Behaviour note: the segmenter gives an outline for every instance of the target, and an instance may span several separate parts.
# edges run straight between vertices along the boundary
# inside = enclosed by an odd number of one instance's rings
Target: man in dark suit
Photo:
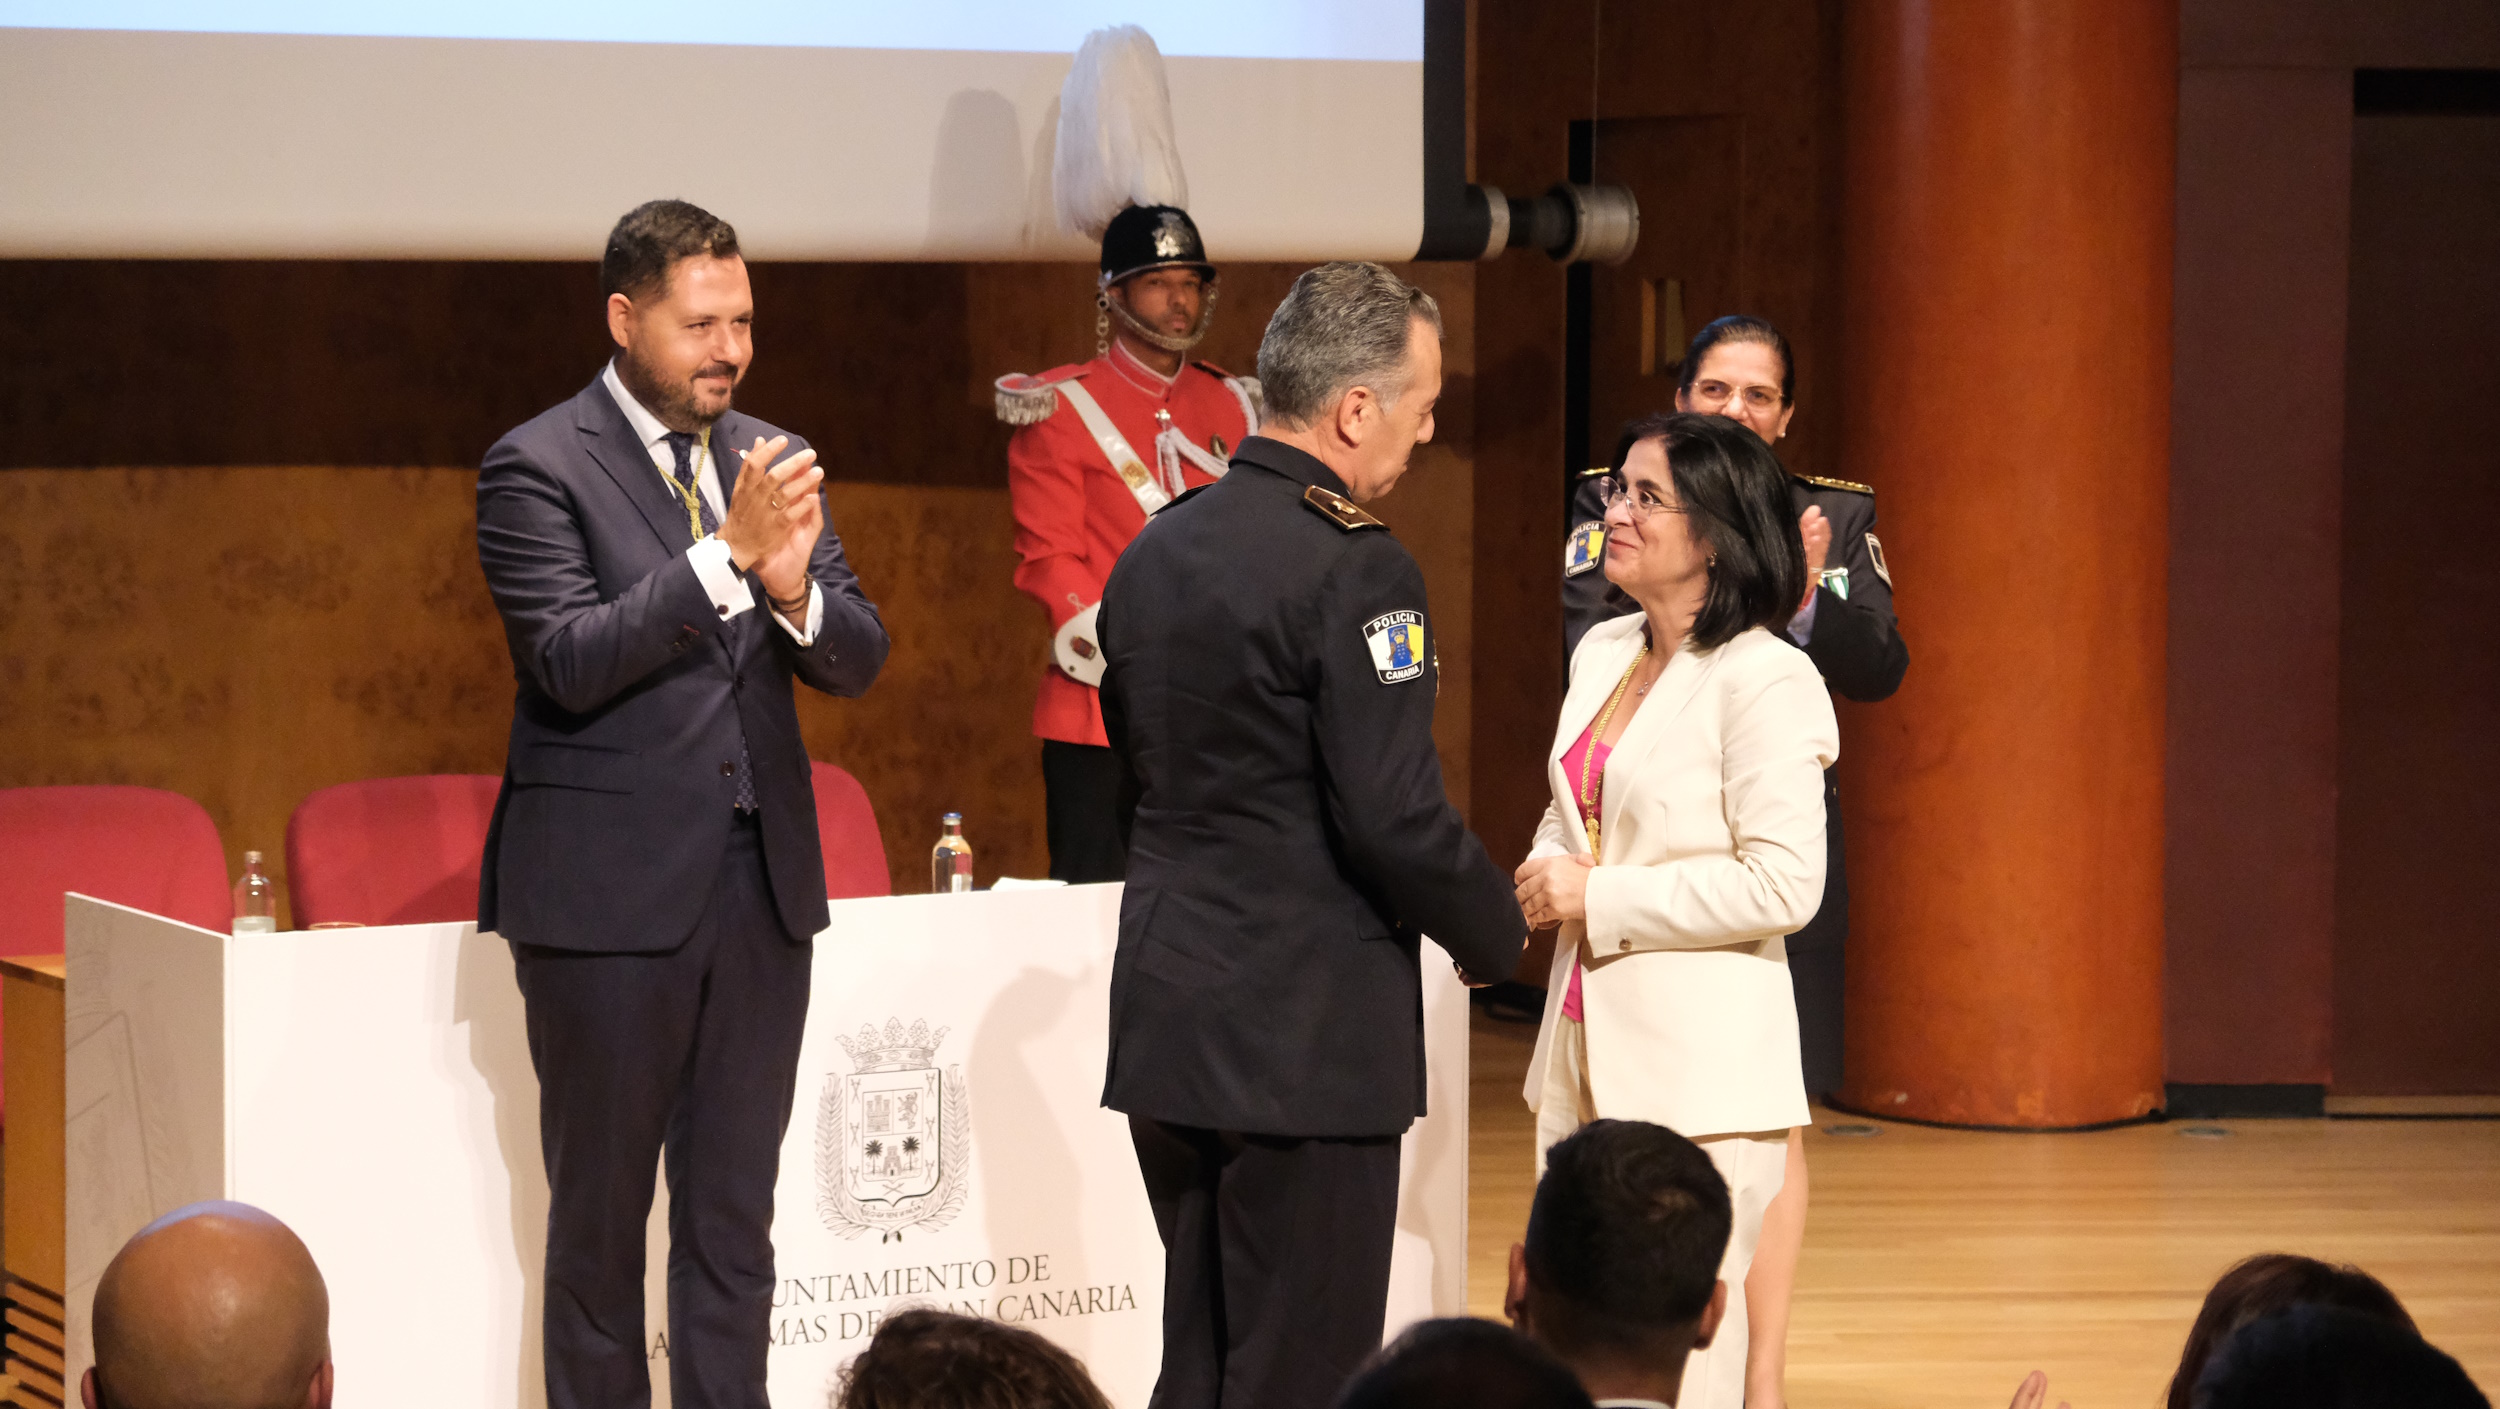
[[[549,1409],[608,1409],[649,1403],[649,1346],[644,1327],[644,1230],[662,1152],[670,1191],[669,1369],[677,1409],[765,1409],[773,1192],[809,992],[813,937],[829,920],[810,769],[794,712],[793,677],[831,695],[856,696],[878,675],[889,641],[825,522],[820,470],[804,443],[729,406],[752,357],[750,284],[731,227],[686,202],[657,201],[630,211],[611,234],[601,266],[609,329],[621,352],[583,392],[513,431],[487,453],[478,486],[479,557],[506,630],[518,684],[507,766],[484,854],[479,918],[512,945],[541,1095],[541,1141],[551,1192],[545,1275],[544,1349]]]
[[[1378,265],[1343,263],[1306,272],[1272,318],[1259,355],[1269,429],[1240,446],[1224,479],[1184,495],[1149,521],[1107,578],[1100,620],[1107,732],[1138,792],[1110,999],[1111,1045],[1104,1104],[1126,1114],[1167,1255],[1163,1358],[1154,1409],[1266,1409],[1324,1405],[1381,1338],[1394,1230],[1401,1134],[1425,1108],[1418,935],[1430,934],[1470,976],[1506,977],[1526,934],[1507,871],[1494,865],[1447,800],[1430,731],[1438,678],[1421,575],[1411,555],[1360,505],[1387,493],[1430,428],[1440,385],[1439,314],[1431,300]]]

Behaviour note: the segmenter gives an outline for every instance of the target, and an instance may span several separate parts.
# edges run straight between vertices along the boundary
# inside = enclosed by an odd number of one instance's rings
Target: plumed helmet
[[[1129,206],[1114,216],[1106,228],[1101,242],[1100,283],[1104,288],[1147,270],[1170,267],[1192,267],[1212,281],[1216,272],[1206,256],[1199,232],[1186,212],[1172,205]]]

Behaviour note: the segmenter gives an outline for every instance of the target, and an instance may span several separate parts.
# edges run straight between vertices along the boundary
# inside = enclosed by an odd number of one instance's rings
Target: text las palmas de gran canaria
[[[804,1345],[868,1337],[888,1312],[921,1306],[1013,1323],[1132,1311],[1139,1305],[1130,1284],[1122,1283],[1051,1287],[1050,1254],[982,1259],[783,1279],[776,1285],[773,1345]],[[665,1332],[654,1335],[650,1358],[667,1358]]]

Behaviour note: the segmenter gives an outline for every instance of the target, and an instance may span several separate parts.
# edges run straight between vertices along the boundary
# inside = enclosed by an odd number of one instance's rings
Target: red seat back
[[[0,954],[57,954],[64,949],[64,892],[75,891],[222,933],[232,927],[231,887],[220,835],[204,807],[177,792],[134,786],[60,786],[0,790],[0,913]]]
[[[862,785],[844,769],[829,763],[815,762],[811,766],[828,895],[834,899],[891,895],[891,880],[876,817]]]
[[[450,774],[374,779],[337,785],[311,794],[298,806],[289,822],[286,843],[293,922],[299,929],[327,921],[385,925],[475,920],[484,843],[501,779],[494,775]]]
[[[58,954],[65,949],[65,892],[74,891],[222,933],[232,926],[231,894],[222,843],[214,822],[199,804],[179,793],[144,787],[100,785],[0,789],[0,927],[0,955]]]

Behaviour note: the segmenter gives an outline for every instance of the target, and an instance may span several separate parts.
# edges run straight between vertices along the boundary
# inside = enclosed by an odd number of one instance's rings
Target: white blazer
[[[1754,628],[1710,652],[1676,651],[1603,768],[1602,853],[1588,880],[1585,920],[1564,923],[1557,943],[1544,1018],[1524,1090],[1531,1109],[1539,1106],[1573,957],[1584,954],[1583,1033],[1595,1116],[1648,1120],[1694,1136],[1783,1129],[1809,1122],[1784,939],[1812,919],[1821,902],[1826,864],[1823,770],[1838,757],[1837,725],[1826,688],[1806,654]],[[1592,627],[1577,648],[1548,766],[1552,798],[1530,857],[1588,852],[1587,838],[1562,758],[1603,707],[1642,645],[1645,616],[1637,613]]]

